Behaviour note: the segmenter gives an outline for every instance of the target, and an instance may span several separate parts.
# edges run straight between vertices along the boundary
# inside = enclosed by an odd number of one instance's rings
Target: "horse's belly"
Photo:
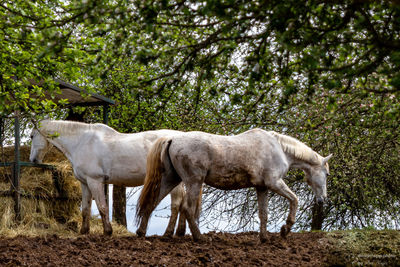
[[[144,177],[142,176],[121,177],[117,177],[113,176],[115,177],[111,177],[106,181],[105,181],[106,183],[111,184],[129,187],[134,187],[143,185],[144,181]]]
[[[220,189],[225,190],[234,190],[238,189],[247,188],[253,186],[251,182],[250,175],[246,173],[235,173],[237,174],[225,175],[210,175],[205,179],[205,183],[210,186]]]
[[[132,187],[143,185],[145,177],[145,173],[144,170],[140,169],[124,168],[116,168],[118,169],[113,169],[110,173],[108,180],[106,183],[125,186]]]

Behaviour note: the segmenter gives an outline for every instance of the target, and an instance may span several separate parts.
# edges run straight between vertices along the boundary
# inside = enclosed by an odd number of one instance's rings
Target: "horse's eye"
[[[32,135],[30,137],[32,140],[34,136]]]

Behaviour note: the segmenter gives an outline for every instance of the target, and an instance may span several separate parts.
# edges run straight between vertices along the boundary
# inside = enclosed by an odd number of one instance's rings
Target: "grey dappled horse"
[[[137,209],[137,217],[141,224],[137,232],[139,236],[145,234],[149,218],[152,212],[161,200],[174,188],[183,181],[186,188],[186,194],[183,201],[182,210],[188,222],[194,240],[199,240],[201,236],[195,217],[195,204],[198,197],[203,183],[219,189],[230,190],[252,187],[256,189],[258,200],[260,223],[260,241],[266,241],[267,197],[267,191],[270,190],[288,199],[290,203],[290,209],[286,224],[281,227],[281,236],[286,237],[295,221],[295,217],[298,205],[298,198],[289,188],[282,179],[287,173],[290,168],[297,168],[305,171],[307,183],[312,187],[318,202],[322,202],[327,196],[326,187],[326,177],[329,172],[328,161],[332,155],[324,158],[303,143],[294,138],[271,131],[268,132],[260,129],[254,129],[235,136],[222,136],[199,132],[184,133],[178,136],[167,137],[158,139],[149,152],[147,162],[147,172],[144,187],[139,198]]]
[[[149,149],[157,138],[179,133],[178,131],[164,130],[127,134],[120,133],[104,124],[89,124],[77,122],[45,120],[40,122],[39,130],[34,128],[31,135],[32,140],[30,161],[41,163],[46,152],[54,145],[66,156],[71,163],[75,177],[81,182],[82,194],[82,222],[81,233],[86,235],[90,230],[90,218],[92,198],[94,198],[103,222],[104,234],[111,235],[112,229],[109,219],[109,213],[102,184],[113,184],[133,187],[142,185],[146,174],[146,157]],[[173,233],[179,210],[184,194],[184,188],[182,184],[171,192],[171,217],[165,235],[170,237]],[[180,215],[177,235],[185,235],[185,219]]]

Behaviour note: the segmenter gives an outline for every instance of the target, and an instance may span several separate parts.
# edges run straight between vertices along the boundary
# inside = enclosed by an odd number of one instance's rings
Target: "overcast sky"
[[[148,226],[147,235],[163,235],[166,228],[168,224],[170,212],[170,196],[168,195],[157,207],[153,213]],[[137,229],[135,218],[135,211],[133,205],[135,205],[139,196],[140,191],[135,193],[132,197],[128,199],[127,207],[126,211],[127,217],[127,227],[130,232],[135,233]],[[112,184],[109,188],[110,196],[110,217],[112,217]],[[92,215],[99,215],[97,207],[93,200],[92,207]],[[208,230],[200,228],[202,234]],[[190,232],[188,226],[186,228],[186,233],[189,234]],[[131,188],[127,188],[127,191],[133,189]]]

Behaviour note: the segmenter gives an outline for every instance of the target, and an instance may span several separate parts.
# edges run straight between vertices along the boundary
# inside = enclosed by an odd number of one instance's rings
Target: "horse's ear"
[[[321,165],[325,165],[333,155],[334,154],[331,154],[329,155],[323,159],[323,164]]]

